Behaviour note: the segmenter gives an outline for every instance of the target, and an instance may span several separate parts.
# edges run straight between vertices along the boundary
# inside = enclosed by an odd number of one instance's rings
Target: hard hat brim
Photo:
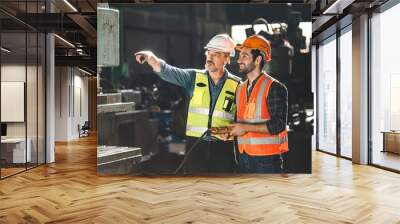
[[[241,44],[237,44],[237,46],[235,46],[235,50],[240,51],[244,50],[242,49],[244,48],[253,49],[257,49],[261,50],[258,48],[249,46]],[[267,57],[266,58],[265,60],[267,61],[271,61],[271,59]],[[262,51],[263,52],[265,53],[266,52]]]
[[[235,53],[233,52],[227,52],[219,48],[208,46],[206,46],[203,48],[208,50],[209,49],[214,50],[218,52],[227,53],[225,54],[230,54],[230,57],[234,57]]]

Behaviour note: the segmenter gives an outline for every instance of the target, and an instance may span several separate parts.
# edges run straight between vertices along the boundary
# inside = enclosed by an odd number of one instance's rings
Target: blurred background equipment
[[[251,27],[245,29],[246,37],[255,34],[261,35],[271,42],[272,51],[272,60],[266,68],[267,73],[274,77],[285,84],[289,91],[289,107],[288,124],[290,129],[311,134],[313,131],[313,113],[306,113],[306,111],[313,110],[313,106],[312,101],[313,97],[310,91],[303,91],[311,89],[311,85],[310,66],[305,66],[303,62],[309,57],[309,44],[306,37],[302,33],[302,28],[298,26],[302,20],[301,12],[297,11],[290,11],[288,21],[273,24],[269,24],[267,20],[263,18],[258,18],[254,20]],[[258,30],[254,29],[256,24],[263,24],[266,29]]]
[[[290,128],[289,142],[293,139],[291,146],[292,159],[287,166],[289,172],[311,172],[311,153],[310,149],[313,126],[313,96],[311,92],[311,56],[310,52],[311,22],[310,6],[305,4],[163,4],[139,4],[131,7],[125,4],[109,3],[107,7],[119,11],[119,64],[115,66],[101,66],[98,70],[99,84],[99,108],[109,104],[115,110],[102,113],[98,115],[99,127],[99,145],[110,145],[142,148],[143,159],[131,172],[170,173],[178,166],[185,153],[185,138],[186,119],[189,97],[184,89],[161,80],[148,65],[141,65],[135,62],[133,54],[140,50],[150,50],[169,64],[178,67],[204,69],[204,47],[215,34],[228,33],[236,43],[242,43],[246,37],[256,33],[262,35],[272,43],[272,59],[265,69],[272,76],[285,84],[289,93],[289,107],[288,124]],[[226,68],[233,74],[238,75],[237,54]],[[105,96],[119,100],[103,104]]]

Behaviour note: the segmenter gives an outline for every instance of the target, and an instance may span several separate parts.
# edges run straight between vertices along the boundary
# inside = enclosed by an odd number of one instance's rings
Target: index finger
[[[228,127],[232,128],[236,126],[238,124],[236,123],[231,123],[233,124],[229,124]]]
[[[145,53],[143,51],[139,51],[139,52],[134,53],[135,56],[142,55]]]

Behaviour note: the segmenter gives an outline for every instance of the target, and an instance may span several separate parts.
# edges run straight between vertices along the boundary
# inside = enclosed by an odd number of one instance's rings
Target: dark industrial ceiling
[[[16,50],[23,49],[25,42],[16,37],[15,33],[28,31],[37,32],[53,32],[59,35],[55,38],[56,56],[56,65],[69,65],[84,66],[94,71],[96,70],[96,55],[97,37],[96,24],[97,20],[96,9],[97,3],[164,3],[168,2],[183,3],[187,3],[187,0],[49,0],[40,0],[0,0],[0,23],[2,32],[7,33],[4,38],[15,41],[10,46]],[[228,3],[228,2],[261,4],[266,3],[305,3],[311,5],[313,26],[313,37],[317,36],[334,24],[339,20],[348,15],[355,15],[360,12],[378,7],[388,0],[297,0],[292,1],[278,0],[251,0],[247,1],[239,0],[219,0],[212,2]],[[208,0],[198,0],[193,2],[211,2]],[[28,54],[31,46],[35,48],[34,44],[28,46]]]
[[[84,67],[88,70],[96,71],[96,42],[97,38],[96,27],[96,10],[97,0],[56,0],[49,1],[39,0],[1,0],[0,5],[0,19],[3,43],[7,43],[7,47],[13,50],[10,56],[14,55],[33,54],[37,44],[26,44],[23,35],[17,35],[22,32],[27,32],[27,42],[33,42],[34,35],[29,35],[30,32],[35,33],[51,32],[56,34],[55,39],[55,43],[56,65],[66,65]],[[25,51],[25,45],[27,50]]]

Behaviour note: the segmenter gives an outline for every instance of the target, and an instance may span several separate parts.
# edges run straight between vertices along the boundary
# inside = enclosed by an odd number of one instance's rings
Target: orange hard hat
[[[263,36],[255,34],[247,38],[243,43],[244,44],[238,45],[237,44],[236,49],[240,51],[243,47],[249,48],[252,49],[258,49],[265,53],[265,61],[270,61],[271,59],[271,47],[269,41],[264,38]]]

